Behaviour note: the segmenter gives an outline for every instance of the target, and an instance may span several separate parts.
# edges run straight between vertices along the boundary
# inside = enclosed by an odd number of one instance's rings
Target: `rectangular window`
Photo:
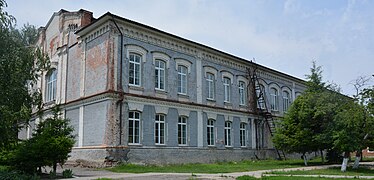
[[[230,86],[231,82],[230,78],[225,77],[223,78],[224,92],[224,102],[230,102],[230,88],[231,88]]]
[[[128,140],[129,144],[139,144],[140,142],[140,114],[141,113],[137,112],[130,111],[129,114],[129,136]]]
[[[155,63],[155,88],[160,90],[164,90],[165,88],[165,62],[160,60],[156,60]]]
[[[155,119],[155,144],[160,145],[164,145],[165,143],[165,116],[160,114],[156,114]]]
[[[246,98],[245,83],[243,81],[239,81],[239,91],[240,105],[244,105],[246,104],[245,102]]]
[[[141,57],[140,55],[131,53],[130,55],[129,66],[129,84],[131,85],[140,86],[141,70]]]
[[[215,90],[214,79],[215,79],[213,74],[209,73],[206,74],[207,89],[207,93],[208,93],[207,97],[208,99],[212,99],[213,101],[214,97]]]
[[[215,145],[214,132],[214,120],[210,119],[209,119],[207,123],[207,142],[208,146],[213,146]]]
[[[231,122],[225,122],[225,130],[224,128],[225,132],[224,130],[225,142],[225,146],[226,146],[230,147],[231,145]]]
[[[187,143],[187,117],[185,117],[181,116],[180,118],[179,116],[178,123],[178,144],[181,145],[186,145]]]
[[[187,68],[184,66],[179,65],[178,68],[178,93],[185,94],[187,94]]]
[[[245,123],[241,123],[240,126],[240,141],[241,147],[245,147],[246,145],[246,125]]]

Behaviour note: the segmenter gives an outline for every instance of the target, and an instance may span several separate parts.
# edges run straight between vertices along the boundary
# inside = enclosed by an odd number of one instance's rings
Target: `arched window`
[[[161,90],[165,90],[165,62],[161,60],[155,60],[155,88]]]
[[[256,93],[257,97],[261,99],[258,99],[257,106],[258,108],[265,109],[265,102],[264,102],[266,98],[266,93],[265,88],[261,83],[259,86],[259,89],[256,89]],[[261,95],[263,99],[262,100],[260,96],[261,92],[263,94]]]
[[[244,105],[246,104],[245,100],[246,102],[246,95],[245,86],[245,82],[241,81],[239,81],[239,91],[240,105]]]
[[[283,110],[285,113],[288,109],[290,104],[290,93],[286,91],[283,91]]]
[[[223,78],[224,94],[224,102],[230,102],[230,93],[231,85],[230,87],[231,83],[231,79],[227,77],[225,77]]]
[[[140,83],[141,77],[141,58],[142,58],[139,54],[131,53],[130,52],[129,59],[129,84],[132,85],[136,86],[140,86],[141,82]]]
[[[215,89],[215,79],[214,74],[210,73],[206,73],[207,90],[207,99],[209,99],[213,100],[214,99]]]
[[[270,91],[270,98],[271,98],[270,100],[271,110],[276,111],[278,111],[278,93],[277,89],[273,88],[271,88]]]
[[[187,67],[183,66],[184,65],[179,65],[178,68],[178,93],[183,94],[187,94]]]
[[[51,69],[53,70],[49,71],[46,77],[46,102],[52,101],[56,99],[56,95],[57,77],[57,70],[55,69]]]

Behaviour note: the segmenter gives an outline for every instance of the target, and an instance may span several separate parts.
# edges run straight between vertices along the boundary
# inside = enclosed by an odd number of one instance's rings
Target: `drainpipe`
[[[123,125],[122,116],[122,111],[123,107],[122,107],[124,95],[122,83],[122,75],[123,67],[122,69],[123,61],[123,34],[120,29],[115,20],[114,21],[114,17],[112,14],[112,18],[111,20],[115,25],[121,36],[120,45],[120,66],[119,75],[120,73],[119,80],[119,88],[118,88],[120,92],[120,97],[117,103],[119,103],[119,110],[120,108],[119,117],[119,135],[120,133],[119,139],[119,143],[121,146],[122,142],[122,123]]]

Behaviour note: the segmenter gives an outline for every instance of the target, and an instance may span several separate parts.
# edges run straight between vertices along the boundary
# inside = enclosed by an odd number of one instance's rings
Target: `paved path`
[[[265,176],[275,176],[271,174],[263,174],[267,172],[278,171],[289,171],[302,170],[325,169],[331,167],[336,167],[341,165],[323,165],[321,166],[313,166],[305,167],[289,168],[279,169],[263,170],[243,172],[227,173],[216,174],[190,173],[141,173],[137,174],[131,173],[116,173],[104,170],[99,170],[87,168],[71,167],[65,167],[65,169],[73,169],[74,177],[68,180],[88,180],[102,178],[120,179],[133,180],[140,180],[144,179],[149,180],[176,180],[199,179],[228,179],[234,179],[239,176],[247,175],[252,176],[259,178],[264,175]],[[329,175],[301,175],[299,176],[319,177],[342,178],[353,178],[370,179],[374,179],[374,176],[351,176]],[[363,162],[359,164],[374,165],[374,162]],[[62,171],[62,169],[58,169],[58,173]],[[296,174],[292,176],[297,176]]]

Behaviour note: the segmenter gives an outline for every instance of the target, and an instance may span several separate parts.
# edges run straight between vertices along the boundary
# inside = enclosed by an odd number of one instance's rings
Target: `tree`
[[[28,173],[35,173],[37,169],[46,166],[52,166],[54,174],[56,172],[57,164],[64,164],[68,158],[72,148],[75,142],[73,132],[73,127],[69,124],[69,120],[60,117],[59,108],[55,107],[53,110],[53,117],[51,117],[41,121],[37,126],[33,133],[33,137],[21,143],[15,154],[14,166],[18,169],[22,170]]]
[[[37,32],[36,28],[30,25],[26,25],[20,30],[14,29],[11,24],[15,22],[14,17],[4,12],[2,8],[7,6],[4,0],[0,0],[0,67],[0,122],[0,152],[12,148],[18,141],[18,131],[27,123],[31,116],[31,107],[40,104],[40,94],[38,90],[31,94],[29,92],[28,86],[32,86],[34,82],[38,79],[38,71],[43,70],[47,70],[49,66],[47,57],[42,54],[40,50],[35,50],[35,48],[30,46],[36,40]]]
[[[293,103],[281,122],[280,123],[273,139],[276,147],[287,152],[295,152],[303,154],[304,156],[305,165],[307,165],[307,160],[305,157],[305,153],[319,150],[323,158],[323,149],[329,149],[332,143],[331,132],[333,125],[333,118],[336,113],[335,109],[339,107],[343,98],[337,92],[327,89],[331,86],[326,84],[326,83],[322,81],[322,69],[313,62],[310,75],[307,75],[308,82],[307,83],[307,89]]]

